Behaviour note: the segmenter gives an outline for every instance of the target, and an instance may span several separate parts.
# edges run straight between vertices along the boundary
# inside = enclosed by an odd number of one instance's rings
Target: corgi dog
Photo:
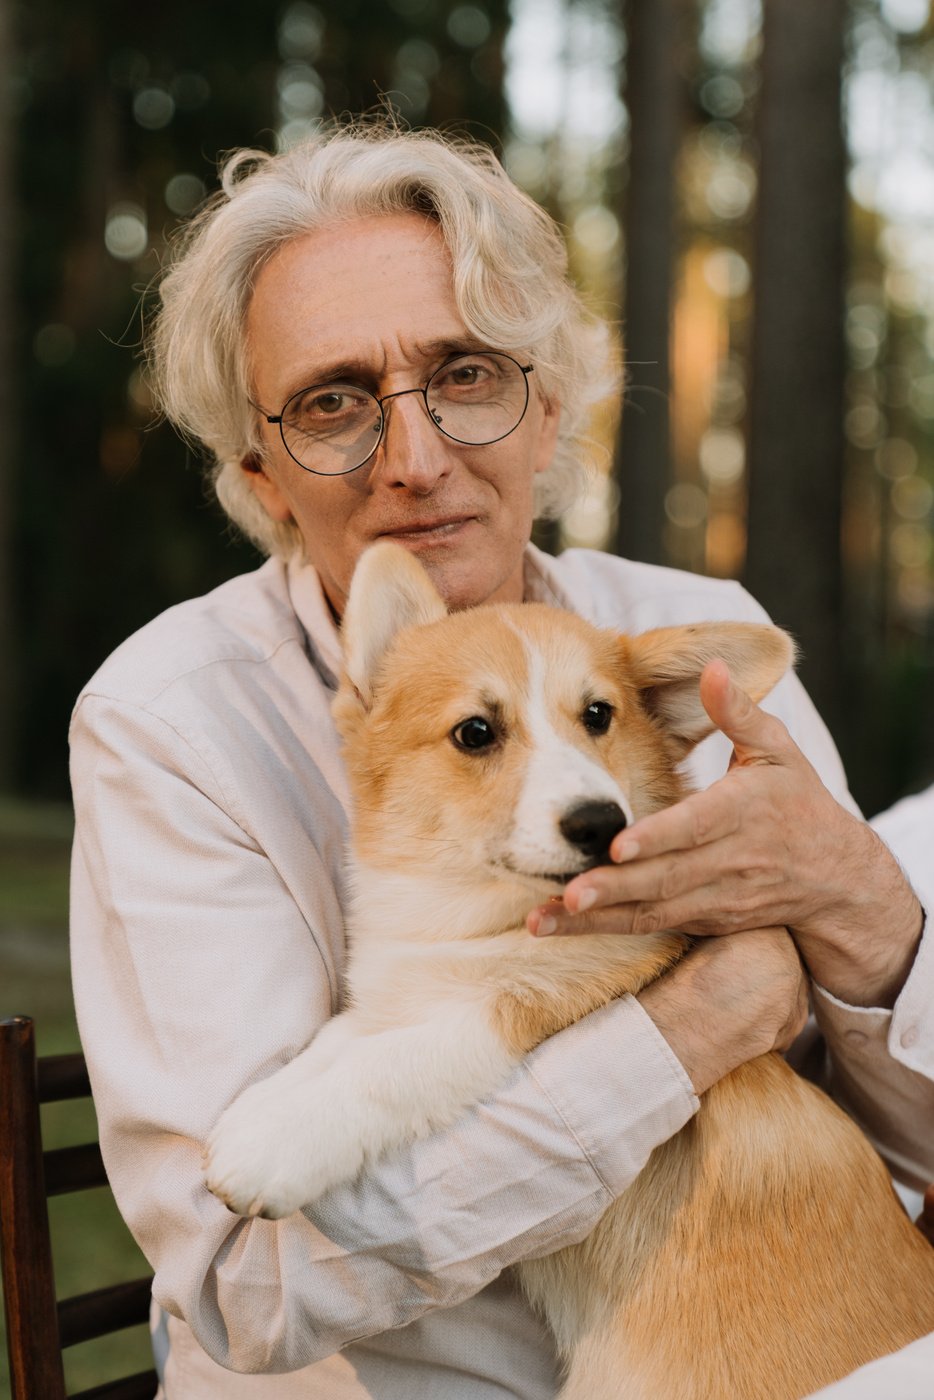
[[[334,705],[355,801],[346,1006],[290,1064],[245,1091],[223,1114],[207,1146],[207,1185],[239,1215],[287,1216],[381,1155],[450,1124],[499,1085],[537,1043],[614,998],[639,990],[680,958],[689,940],[677,933],[534,938],[524,926],[528,912],[585,869],[608,862],[609,843],[621,827],[684,796],[679,763],[713,727],[699,699],[699,674],[709,659],[723,657],[739,685],[759,701],[792,663],[792,645],[784,633],[765,625],[715,623],[658,629],[633,638],[597,629],[575,615],[537,604],[490,605],[450,615],[421,565],[400,546],[385,541],[366,551],[355,572],[343,625],[345,673]],[[706,1091],[697,1116],[662,1146],[584,1242],[517,1266],[523,1288],[551,1327],[566,1368],[561,1400],[795,1400],[934,1329],[934,1251],[900,1208],[881,1160],[843,1112],[774,1053],[749,1062]]]

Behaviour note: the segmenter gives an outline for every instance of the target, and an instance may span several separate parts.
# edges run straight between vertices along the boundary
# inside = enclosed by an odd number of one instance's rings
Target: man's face
[[[261,471],[247,471],[246,479],[274,520],[294,519],[333,608],[342,613],[357,557],[373,541],[388,536],[420,558],[448,605],[459,609],[486,601],[520,601],[522,594],[522,552],[532,530],[534,477],[552,461],[558,413],[541,399],[531,374],[528,411],[512,435],[487,446],[467,446],[446,438],[429,419],[422,395],[410,394],[386,404],[387,423],[379,449],[360,469],[338,478],[309,474],[285,451],[277,426],[263,424],[266,454]],[[454,300],[450,260],[440,232],[432,222],[416,214],[365,217],[294,239],[282,247],[259,272],[246,323],[255,402],[274,415],[299,389],[336,380],[359,385],[379,397],[423,385],[437,368],[458,352],[479,348],[463,323]]]

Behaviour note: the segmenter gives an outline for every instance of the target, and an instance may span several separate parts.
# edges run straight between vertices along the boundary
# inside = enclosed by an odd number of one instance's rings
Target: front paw
[[[311,1167],[311,1145],[306,1142],[294,1096],[275,1091],[270,1084],[258,1084],[247,1090],[224,1112],[208,1139],[205,1154],[205,1171],[208,1188],[236,1214],[276,1219],[288,1216],[313,1200],[324,1189],[314,1177]]]

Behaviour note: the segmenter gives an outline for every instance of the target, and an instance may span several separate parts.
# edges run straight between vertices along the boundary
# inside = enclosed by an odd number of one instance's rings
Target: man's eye
[[[347,396],[339,392],[332,391],[318,396],[309,402],[307,407],[310,411],[328,416],[341,411],[348,403]]]
[[[432,386],[436,393],[447,394],[471,390],[487,392],[493,390],[502,377],[497,371],[496,362],[491,358],[479,356],[455,360],[446,366],[433,377]]]
[[[595,701],[588,705],[583,712],[582,721],[586,729],[591,733],[597,735],[605,734],[609,728],[614,712],[613,707],[609,702]]]
[[[463,721],[454,727],[450,736],[455,746],[464,751],[473,752],[489,747],[496,742],[497,736],[493,726],[486,720],[480,717],[474,716]]]
[[[462,363],[451,369],[446,377],[449,381],[459,385],[473,385],[483,376],[483,367],[477,364],[466,364]]]
[[[334,420],[354,422],[372,410],[372,401],[366,393],[344,385],[331,385],[306,391],[296,396],[289,405],[284,415],[286,421],[300,428],[312,428],[317,424],[333,424]]]

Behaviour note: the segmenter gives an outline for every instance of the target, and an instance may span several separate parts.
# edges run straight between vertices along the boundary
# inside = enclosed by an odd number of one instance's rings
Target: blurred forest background
[[[255,563],[204,496],[198,463],[165,425],[156,427],[137,353],[144,307],[174,228],[214,190],[217,154],[240,144],[275,146],[298,141],[328,115],[374,107],[384,94],[405,121],[463,130],[493,143],[518,181],[552,210],[566,229],[574,272],[594,305],[619,325],[629,372],[623,413],[612,405],[597,426],[607,445],[606,469],[546,544],[584,543],[743,580],[803,644],[803,675],[839,740],[857,797],[872,812],[934,775],[932,520],[934,493],[934,29],[926,0],[490,0],[283,1],[281,6],[166,0],[155,12],[107,0],[0,1],[0,792],[38,799],[67,799],[66,734],[70,705],[83,682],[118,641],[161,609]]]
[[[204,494],[199,460],[153,414],[138,353],[144,314],[173,230],[215,190],[218,153],[243,144],[274,148],[300,140],[331,115],[392,104],[402,120],[465,132],[494,144],[514,177],[564,225],[574,274],[594,307],[618,325],[628,387],[594,424],[605,455],[587,496],[541,540],[553,550],[579,543],[744,581],[803,645],[802,673],[842,748],[855,795],[869,814],[934,778],[934,29],[929,0],[282,0],[277,4],[165,0],[153,10],[116,0],[0,0],[0,975],[2,1014],[35,1013],[43,1052],[77,1045],[67,977],[67,718],[79,688],[118,641],[159,611],[259,562]],[[64,1286],[80,1286],[87,1256],[107,1257],[115,1277],[138,1266],[103,1204],[66,1218],[56,1249]],[[79,1355],[69,1362],[70,1384],[89,1384]]]

